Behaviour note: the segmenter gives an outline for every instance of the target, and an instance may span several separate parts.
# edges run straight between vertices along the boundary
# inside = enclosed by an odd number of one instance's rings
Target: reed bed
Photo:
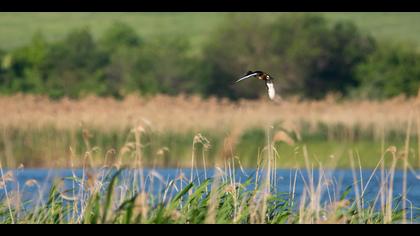
[[[419,98],[409,98],[399,97],[384,101],[341,101],[332,95],[321,101],[299,101],[295,99],[289,99],[278,102],[271,102],[264,99],[255,101],[245,100],[234,102],[213,98],[205,99],[195,96],[160,96],[148,97],[128,96],[123,101],[109,98],[89,97],[79,100],[63,99],[56,102],[42,96],[26,95],[0,96],[0,159],[6,167],[16,168],[22,164],[27,167],[70,167],[70,158],[76,154],[83,153],[84,148],[92,149],[95,162],[102,163],[102,158],[115,159],[133,146],[138,138],[143,140],[144,165],[150,167],[185,167],[190,165],[189,158],[192,138],[198,133],[204,134],[213,145],[205,150],[199,145],[196,152],[206,152],[210,166],[228,157],[237,156],[247,168],[256,165],[256,154],[264,145],[264,139],[267,127],[273,126],[277,132],[276,139],[283,141],[275,144],[287,161],[281,163],[281,167],[291,167],[295,166],[294,153],[305,146],[311,151],[310,160],[316,158],[331,168],[331,159],[337,159],[337,167],[351,167],[347,154],[349,150],[360,151],[363,167],[374,168],[385,146],[394,145],[401,151],[405,145],[407,125],[411,122],[410,138],[410,164],[414,167],[420,167],[420,142]],[[134,136],[133,128],[141,127],[144,131],[139,138]],[[76,159],[72,165],[82,167],[83,159]],[[201,166],[206,164],[201,159],[196,162]],[[300,166],[304,166],[304,161],[300,158]]]
[[[264,100],[243,100],[236,102],[215,98],[203,99],[197,96],[179,96],[173,97],[161,95],[148,98],[144,98],[132,95],[120,101],[109,98],[87,97],[81,100],[75,100],[63,99],[59,101],[52,101],[45,97],[29,95],[0,96],[0,127],[33,128],[42,128],[46,126],[53,126],[59,129],[77,129],[81,127],[97,128],[104,131],[119,130],[125,130],[145,123],[151,125],[155,131],[166,131],[181,132],[187,130],[198,132],[202,130],[220,130],[233,129],[241,131],[255,126],[263,127],[282,121],[282,126],[287,129],[306,130],[316,129],[318,124],[336,125],[340,124],[346,127],[360,126],[367,129],[373,127],[376,131],[405,130],[408,114],[420,107],[420,98],[407,99],[403,97],[397,97],[393,99],[384,101],[339,101],[332,96],[320,101],[298,101],[294,99],[285,100],[276,103]],[[301,124],[306,124],[305,128]]]
[[[244,181],[235,180],[235,171],[242,171],[241,164],[236,158],[232,157],[212,166],[216,171],[212,176],[200,175],[196,170],[196,161],[201,158],[206,159],[205,155],[196,155],[195,145],[209,145],[207,138],[200,134],[195,135],[192,141],[190,177],[180,171],[178,177],[171,179],[165,179],[153,170],[145,174],[143,162],[141,133],[146,132],[141,126],[133,130],[136,139],[134,148],[126,152],[131,161],[129,166],[120,166],[117,161],[112,168],[103,163],[101,168],[92,168],[91,149],[87,149],[83,156],[85,163],[82,176],[78,177],[74,172],[70,178],[72,187],[65,187],[60,180],[49,189],[44,189],[34,180],[28,180],[22,188],[8,189],[16,180],[11,172],[5,172],[0,164],[1,197],[0,202],[0,223],[84,224],[89,223],[119,224],[148,223],[200,224],[204,223],[213,224],[259,224],[298,223],[302,224],[323,223],[414,223],[418,219],[410,213],[418,209],[411,205],[404,192],[401,197],[393,193],[394,178],[397,162],[407,162],[397,156],[397,148],[393,146],[387,147],[372,174],[365,183],[358,171],[362,168],[359,158],[353,153],[348,154],[352,167],[354,182],[349,186],[341,186],[327,174],[321,163],[316,164],[309,160],[309,153],[305,146],[298,154],[305,160],[305,168],[292,168],[288,194],[276,190],[277,177],[275,171],[281,159],[274,143],[281,135],[270,127],[266,129],[265,145],[259,154],[254,178],[249,178]],[[33,199],[27,203],[21,200],[26,187],[35,187],[41,196],[43,191],[48,191],[47,198]],[[365,197],[365,192],[369,189],[374,173],[381,173],[380,188],[373,199]],[[297,196],[296,179],[301,179],[304,183],[301,196]],[[313,178],[314,169],[319,169],[319,178]],[[160,183],[159,189],[152,189],[156,181]],[[392,163],[388,169],[382,164],[387,161]],[[131,170],[128,175],[123,172],[127,169]],[[287,139],[280,138],[287,143]],[[328,198],[322,198],[327,194]]]

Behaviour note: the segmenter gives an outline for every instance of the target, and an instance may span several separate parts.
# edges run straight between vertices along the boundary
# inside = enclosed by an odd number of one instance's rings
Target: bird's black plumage
[[[259,80],[263,80],[265,81],[268,92],[270,99],[274,99],[275,95],[275,91],[274,86],[272,80],[274,79],[267,73],[262,71],[256,70],[258,71],[249,71],[242,77],[236,81],[234,82],[237,83],[243,80],[254,77],[258,78]]]

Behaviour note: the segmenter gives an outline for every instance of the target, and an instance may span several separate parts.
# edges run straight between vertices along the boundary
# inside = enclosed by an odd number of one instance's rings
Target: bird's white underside
[[[273,83],[270,81],[272,80],[266,82],[266,83],[268,91],[269,98],[272,100],[274,100],[275,96],[275,91]],[[254,76],[258,74],[256,73],[254,73],[243,77],[239,79],[234,83],[236,83],[249,78]]]
[[[275,96],[275,91],[274,86],[272,82],[268,82],[266,83],[268,90],[268,94],[270,99],[273,100]]]

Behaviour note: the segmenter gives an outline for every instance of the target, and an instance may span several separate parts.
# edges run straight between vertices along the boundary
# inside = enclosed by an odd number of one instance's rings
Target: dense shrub
[[[137,47],[143,43],[143,40],[137,34],[134,29],[124,23],[120,22],[115,22],[110,28],[105,31],[102,37],[99,42],[102,47],[109,52],[125,47],[126,48],[133,48]]]
[[[93,93],[97,93],[100,86],[97,82],[100,71],[104,66],[108,64],[108,55],[99,50],[90,33],[87,29],[74,30],[62,41],[51,45],[44,63],[44,69],[48,74],[47,85],[52,91],[52,96],[59,96],[63,95],[73,97],[78,97],[82,94],[93,92]]]
[[[272,72],[274,76],[277,72],[273,70],[273,65],[277,59],[274,54],[270,51],[270,30],[267,25],[262,23],[256,15],[243,18],[238,15],[230,15],[227,21],[218,28],[211,36],[208,40],[203,50],[202,66],[203,70],[201,78],[205,87],[204,91],[208,95],[226,96],[232,98],[244,97],[249,98],[255,98],[259,96],[264,89],[264,85],[253,80],[233,86],[232,83],[249,70],[263,70]]]
[[[98,40],[94,39],[88,28],[73,29],[64,39],[48,43],[40,32],[36,33],[28,45],[9,51],[0,51],[0,94],[10,94],[20,92],[27,93],[46,94],[54,98],[66,97],[77,98],[90,94],[121,98],[130,93],[139,93],[143,95],[162,93],[174,95],[180,93],[197,93],[207,96],[228,97],[232,99],[243,98],[257,98],[262,95],[266,96],[265,84],[255,79],[233,85],[234,81],[249,70],[261,70],[269,72],[275,79],[276,90],[283,96],[296,95],[305,98],[322,98],[330,92],[339,93],[345,96],[360,98],[387,98],[403,93],[410,96],[417,94],[420,73],[419,54],[409,46],[394,45],[376,42],[372,37],[361,32],[353,23],[345,21],[329,22],[320,14],[289,13],[281,15],[272,21],[263,20],[260,14],[230,14],[222,24],[210,34],[200,53],[190,53],[195,51],[184,37],[167,37],[157,36],[147,41],[137,34],[133,28],[121,22],[114,23]]]
[[[194,92],[196,83],[198,83],[195,78],[191,76],[191,68],[194,63],[194,59],[189,56],[190,46],[188,42],[181,38],[166,38],[160,37],[146,45],[148,46],[142,49],[136,62],[137,70],[135,84],[140,91],[148,92],[149,91],[153,93],[158,92],[169,94],[175,94],[183,92]]]
[[[229,94],[230,97],[246,97],[253,98],[265,92],[265,88],[256,83],[239,85],[234,88],[231,87],[231,81],[248,70],[260,69],[270,71],[273,77],[278,79],[276,85],[283,93],[296,94],[310,98],[321,98],[328,92],[333,91],[346,94],[349,88],[357,85],[354,75],[354,69],[357,64],[362,63],[375,47],[373,39],[360,33],[354,24],[347,22],[341,22],[331,25],[321,16],[313,14],[286,14],[279,17],[274,23],[264,24],[256,18],[250,18],[244,19],[238,16],[231,16],[228,22],[215,33],[205,49],[204,60],[208,66],[211,74],[207,92],[221,96]]]
[[[11,93],[20,92],[41,93],[45,93],[44,78],[43,74],[44,72],[43,63],[45,62],[47,51],[47,45],[44,38],[41,33],[36,33],[29,44],[25,47],[19,48],[12,52],[5,55],[2,62],[2,67],[4,71],[1,76],[3,80],[2,87],[5,92]]]
[[[381,99],[396,96],[402,94],[409,96],[417,95],[420,84],[420,54],[413,50],[416,46],[392,44],[384,44],[376,50],[373,54],[369,56],[367,63],[360,64],[357,68],[356,78],[360,81],[360,87],[355,91],[353,96],[361,98],[377,98]]]
[[[322,98],[329,92],[338,92],[343,94],[347,94],[349,88],[357,85],[354,75],[354,69],[356,65],[363,63],[365,59],[374,49],[374,42],[372,38],[361,34],[353,23],[349,22],[338,22],[331,25],[322,17],[318,15],[311,15],[294,14],[281,17],[275,22],[273,27],[274,33],[274,52],[279,54],[282,58],[279,73],[284,75],[285,87],[286,91],[306,97],[311,98]]]
[[[100,79],[101,88],[98,92],[99,95],[104,96],[113,96],[119,98],[123,97],[126,93],[136,91],[139,89],[135,87],[133,81],[137,81],[134,75],[136,72],[136,61],[139,56],[141,47],[143,47],[143,40],[134,30],[134,29],[125,24],[120,22],[115,22],[109,29],[105,31],[103,35],[99,40],[99,46],[107,53],[108,59],[107,65],[101,70]]]

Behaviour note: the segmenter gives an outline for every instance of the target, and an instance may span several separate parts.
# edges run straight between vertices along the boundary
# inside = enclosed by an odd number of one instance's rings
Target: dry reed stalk
[[[407,222],[406,216],[407,198],[406,200],[407,192],[407,175],[408,163],[409,153],[410,137],[412,122],[412,117],[413,113],[411,112],[410,111],[408,118],[408,123],[407,127],[405,144],[404,148],[403,165],[403,182],[402,197],[403,217],[403,223],[406,224]]]
[[[418,146],[417,153],[417,158],[419,168],[420,166],[420,112],[417,112],[416,119],[417,136],[417,148]]]
[[[219,186],[220,178],[220,174],[216,174],[218,175],[214,176],[214,182],[212,183],[212,187],[210,191],[210,194],[208,208],[207,214],[204,222],[207,224],[215,224],[216,222],[216,218],[217,210],[219,205],[218,192],[217,190]]]
[[[140,181],[140,192],[138,200],[136,198],[137,203],[141,205],[141,212],[142,216],[147,216],[147,210],[148,212],[147,204],[146,199],[147,201],[146,195],[145,197],[146,191],[145,180],[143,166],[142,154],[141,135],[145,132],[145,128],[143,126],[139,125],[133,130],[135,138],[135,166],[137,171],[139,171],[140,177],[139,175]],[[144,219],[144,217],[141,218]]]
[[[308,210],[306,207],[306,205],[307,191],[303,191],[302,196],[300,201],[299,210],[299,217],[298,222],[299,224],[312,223],[311,219],[312,219],[311,215],[312,213],[310,209]]]
[[[267,208],[267,200],[271,192],[271,190],[272,172],[275,171],[273,164],[274,159],[273,148],[273,143],[271,135],[271,130],[274,128],[269,126],[266,130],[267,144],[266,148],[267,152],[266,163],[267,163],[265,180],[263,186],[262,195],[263,193],[262,202],[262,208],[260,218],[260,223],[265,223],[265,219]]]
[[[0,163],[0,170],[1,178],[0,178],[3,189],[4,190],[7,204],[10,218],[11,218],[12,224],[15,224],[15,220],[12,211],[11,201],[7,188],[7,181],[5,179],[5,175],[3,171],[3,168],[1,160]]]
[[[384,187],[382,187],[382,186],[386,186],[385,179],[385,159],[384,161],[386,151],[385,150],[385,130],[384,132],[385,127],[383,125],[381,128],[381,161],[380,159],[381,167],[381,172],[380,177],[381,181],[381,188],[380,195],[381,203],[380,201],[381,207],[382,215],[385,215],[385,203],[386,193],[383,191],[386,191]]]
[[[226,137],[224,137],[223,142],[223,146],[220,150],[218,155],[216,156],[221,157],[217,159],[217,161],[222,160],[224,164],[225,160],[228,160],[235,156],[236,146],[240,138],[241,132],[237,127],[238,126],[234,126],[230,131]]]
[[[354,156],[352,151],[350,151],[349,154],[351,167],[353,178],[353,185],[355,192],[356,203],[358,214],[361,214],[362,212],[363,206],[361,201],[361,197],[359,189],[359,184],[358,184],[356,171],[355,169]],[[360,216],[357,217],[360,219]]]
[[[356,154],[358,162],[359,171],[360,187],[361,194],[360,197],[361,201],[361,205],[364,209],[365,205],[364,198],[364,180],[362,170],[362,166],[360,156],[358,152],[356,150]]]
[[[15,159],[13,155],[13,149],[12,144],[13,146],[12,139],[11,141],[7,134],[6,128],[3,127],[2,131],[4,150],[5,162],[5,166],[12,166],[12,160],[16,160]]]
[[[290,195],[290,196],[289,199],[290,197],[289,204],[290,206],[293,210],[295,200],[296,186],[297,178],[297,174],[298,170],[299,169],[295,168],[295,172],[293,180],[293,184],[291,184],[291,191],[289,191]],[[292,178],[289,179],[292,180]]]
[[[235,224],[239,223],[240,217],[242,214],[245,208],[248,203],[248,199],[247,198],[243,198],[238,210],[234,216],[233,223]]]
[[[311,167],[312,164],[310,163],[309,158],[308,150],[306,146],[305,144],[303,147],[303,153],[305,165],[309,180],[309,183],[305,183],[306,188],[308,192],[308,196],[305,197],[309,197],[309,207],[308,211],[312,213],[310,214],[316,213],[317,206],[316,197],[316,190],[314,180],[313,171],[313,167]],[[312,219],[311,222],[312,224]]]
[[[389,177],[386,179],[389,179],[388,187],[388,195],[386,199],[386,203],[385,210],[386,208],[385,215],[385,219],[384,223],[388,223],[388,224],[392,222],[392,209],[393,193],[394,181],[395,171],[398,159],[397,159],[396,155],[396,151],[395,146],[388,151],[392,154],[392,164],[391,164]]]

